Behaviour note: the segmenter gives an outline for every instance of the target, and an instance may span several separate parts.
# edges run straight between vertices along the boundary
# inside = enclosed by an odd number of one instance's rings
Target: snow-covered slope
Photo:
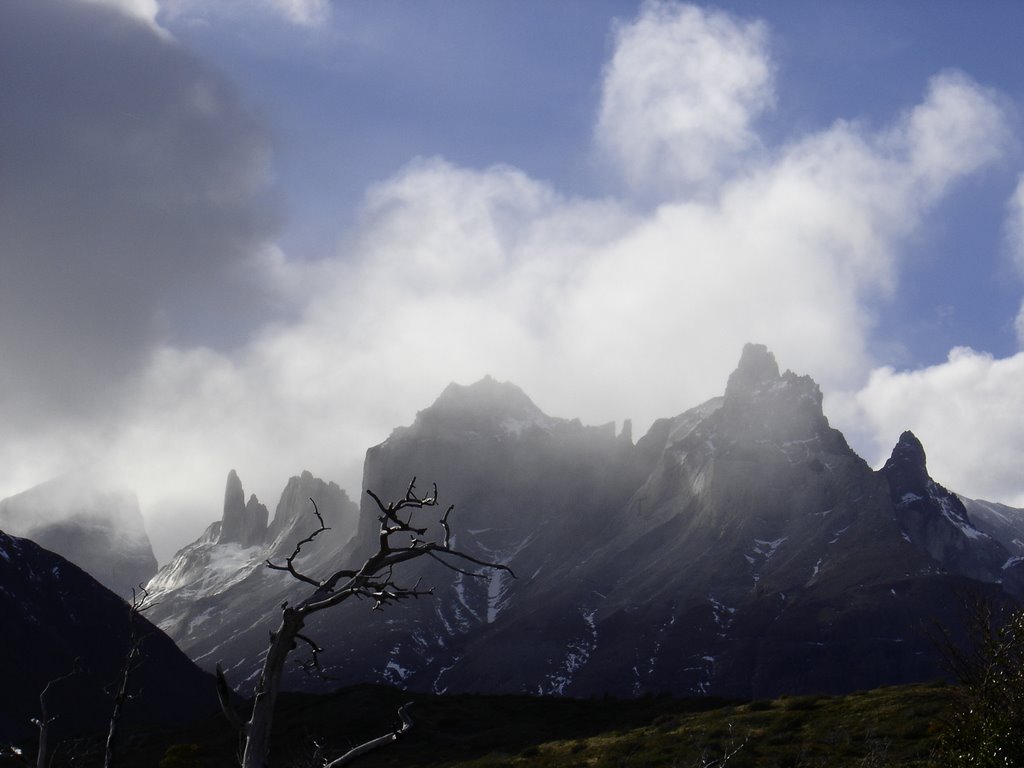
[[[978,529],[999,542],[1016,558],[1024,558],[1024,510],[999,503],[982,500],[976,500],[960,496],[960,500],[963,504],[968,515]]]

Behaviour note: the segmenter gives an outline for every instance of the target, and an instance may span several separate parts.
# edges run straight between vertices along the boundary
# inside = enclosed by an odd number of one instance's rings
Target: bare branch
[[[312,543],[320,534],[331,529],[327,527],[314,499],[310,497],[314,513],[319,523],[319,528],[315,530],[305,538],[297,542],[291,555],[286,558],[286,564],[282,566],[266,560],[266,566],[274,570],[287,571],[295,578],[316,587],[321,587],[322,583],[298,571],[294,566],[294,560],[300,555],[302,547],[306,544]]]
[[[437,556],[436,552],[430,551],[428,555],[443,566],[448,569],[461,574],[476,578],[483,578],[484,574],[477,572],[469,571],[458,567],[448,562]]]
[[[448,521],[449,516],[454,509],[455,504],[451,504],[448,508],[440,521],[444,531],[443,544],[443,548],[447,549],[450,548],[451,530]]]
[[[411,598],[416,599],[423,596],[432,596],[434,593],[433,588],[426,590],[419,590],[418,587],[420,582],[418,579],[416,583],[412,588],[401,588],[389,581],[385,582],[378,591],[370,592],[369,596],[375,599],[375,603],[371,609],[376,610],[381,609],[386,603],[398,601]]]
[[[308,636],[304,634],[298,633],[295,638],[304,642],[311,648],[311,654],[309,660],[300,661],[299,664],[305,673],[316,676],[322,679],[327,680],[332,679],[326,673],[320,663],[319,655],[324,649]]]
[[[742,741],[737,742],[734,730],[734,725],[731,721],[728,725],[729,731],[729,736],[728,741],[724,748],[721,757],[713,759],[707,759],[706,752],[702,755],[699,768],[722,768],[728,764],[746,745],[750,738],[749,732]]]
[[[382,513],[387,514],[387,508],[377,494],[371,489],[367,489],[366,492],[375,501]]]
[[[37,768],[47,768],[52,758],[49,742],[49,726],[56,717],[50,715],[47,701],[51,688],[55,685],[83,671],[80,658],[76,657],[71,671],[49,681],[43,689],[39,697],[40,717],[32,720],[39,730],[39,740],[36,764]],[[12,755],[15,748],[11,747]],[[26,757],[25,762],[29,763]],[[16,754],[21,755],[20,751]]]
[[[269,747],[274,705],[281,683],[286,658],[301,640],[313,649],[312,659],[302,665],[308,670],[319,669],[320,646],[300,633],[307,618],[313,614],[339,604],[352,597],[372,600],[372,610],[380,610],[389,604],[435,594],[433,589],[421,589],[418,582],[409,589],[394,582],[394,566],[427,555],[451,570],[480,579],[486,575],[461,568],[449,561],[449,557],[483,568],[503,570],[516,577],[511,568],[504,564],[492,563],[453,548],[453,535],[449,521],[454,505],[449,507],[440,520],[441,529],[432,541],[429,526],[418,526],[414,521],[416,510],[437,505],[437,485],[432,485],[432,496],[417,496],[415,476],[405,491],[405,497],[386,504],[371,488],[366,491],[379,510],[378,548],[356,569],[337,569],[322,581],[301,572],[293,565],[303,546],[311,542],[327,528],[314,503],[314,509],[321,526],[298,544],[284,565],[268,563],[271,569],[288,571],[294,578],[315,587],[314,591],[295,605],[282,605],[282,622],[271,640],[257,688],[251,717],[247,727],[243,768],[263,768]],[[340,766],[371,749],[393,740],[412,725],[403,708],[400,712],[404,724],[399,730],[354,748],[328,766]],[[409,544],[405,545],[402,536],[409,536]]]
[[[129,607],[128,624],[128,648],[120,677],[113,694],[114,704],[110,719],[104,754],[104,768],[113,768],[115,755],[114,749],[124,704],[133,697],[129,689],[130,678],[138,665],[138,659],[147,636],[140,631],[138,617],[145,608],[149,593],[144,586],[140,584],[138,590],[132,588],[132,602]]]
[[[398,714],[401,720],[401,725],[397,729],[390,733],[368,741],[354,747],[340,757],[326,764],[323,768],[338,768],[375,749],[397,740],[412,728],[413,722],[407,711],[414,703],[409,702],[399,707]]]
[[[483,560],[460,551],[447,548],[436,548],[431,551],[433,552],[450,555],[457,558],[473,563],[482,567],[500,570],[507,572],[514,578],[516,578],[514,571],[508,565]],[[471,574],[478,576],[483,577],[483,574]]]

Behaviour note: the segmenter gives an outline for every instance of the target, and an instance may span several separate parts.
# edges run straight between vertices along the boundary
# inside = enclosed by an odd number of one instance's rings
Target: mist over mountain
[[[129,595],[132,589],[148,581],[157,572],[157,564],[135,494],[128,490],[98,486],[86,474],[70,474],[52,480],[0,501],[0,529],[10,534],[29,539],[73,562],[121,597]]]
[[[357,682],[382,682],[430,692],[542,693],[581,696],[665,691],[760,697],[786,693],[843,691],[941,677],[945,669],[922,628],[934,619],[954,628],[959,620],[958,592],[1009,600],[1022,594],[1018,562],[1002,538],[978,528],[963,503],[929,476],[923,447],[910,432],[902,437],[885,468],[874,472],[827,422],[816,382],[780,368],[764,345],[747,345],[722,395],[671,418],[660,419],[634,444],[629,424],[593,426],[544,414],[519,387],[487,378],[469,386],[451,385],[409,425],[367,451],[363,485],[385,499],[401,498],[414,475],[422,492],[436,481],[442,506],[456,504],[451,520],[455,546],[483,560],[507,564],[516,574],[473,567],[463,574],[417,559],[401,572],[402,583],[432,585],[435,595],[380,612],[355,604],[316,615],[307,630],[327,649],[319,656],[329,682],[305,675],[298,663],[285,672],[289,687],[312,690]],[[229,475],[224,517],[150,581],[150,589],[164,597],[154,618],[203,667],[220,663],[244,690],[254,681],[282,600],[303,592],[304,585],[263,565],[268,556],[279,561],[316,526],[303,498],[310,495],[334,529],[339,516],[347,522],[303,548],[295,566],[314,577],[344,565],[356,565],[377,547],[377,505],[365,496],[358,514],[340,490],[305,474],[290,483],[262,542],[256,540],[266,518],[256,505],[246,513],[237,477]]]

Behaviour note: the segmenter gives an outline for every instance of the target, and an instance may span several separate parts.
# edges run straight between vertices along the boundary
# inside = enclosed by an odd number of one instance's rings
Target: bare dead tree
[[[56,717],[50,714],[48,700],[52,688],[56,685],[83,671],[81,665],[80,659],[76,658],[70,671],[47,682],[39,696],[39,717],[31,720],[32,724],[37,727],[39,735],[35,762],[31,761],[21,748],[11,745],[5,746],[0,752],[0,756],[13,758],[23,765],[39,768],[48,768],[52,758],[49,727]]]
[[[336,759],[325,764],[323,768],[340,768],[361,756],[373,750],[397,740],[412,727],[413,722],[407,711],[412,705],[411,701],[399,707],[398,714],[401,725],[392,732],[370,740],[353,747]]]
[[[120,676],[113,690],[114,704],[109,724],[104,756],[104,768],[114,768],[114,747],[124,706],[131,697],[129,690],[131,676],[139,664],[145,637],[140,628],[139,616],[147,607],[146,602],[150,593],[140,584],[138,589],[132,588],[132,601],[129,605],[128,622],[128,644]]]
[[[414,477],[403,499],[385,504],[372,490],[366,491],[379,508],[378,549],[357,568],[339,568],[321,578],[302,572],[296,564],[303,547],[328,530],[315,502],[310,498],[319,527],[299,542],[283,564],[267,562],[269,568],[286,572],[294,579],[311,586],[311,593],[296,605],[283,604],[280,626],[271,635],[271,642],[257,686],[251,716],[242,728],[245,745],[242,761],[243,768],[265,768],[270,742],[274,711],[287,658],[300,642],[311,648],[313,665],[319,665],[320,646],[301,632],[310,615],[335,607],[352,597],[369,599],[374,610],[395,603],[434,594],[432,589],[420,589],[419,583],[405,587],[396,582],[395,567],[426,556],[459,573],[481,576],[455,564],[504,570],[515,576],[508,566],[479,559],[452,547],[449,519],[454,507],[450,505],[438,522],[439,528],[414,522],[417,511],[438,506],[436,483],[430,496],[417,496]],[[402,725],[393,732],[358,745],[328,765],[337,768],[372,749],[395,740],[412,726],[406,705],[399,710]],[[227,716],[241,726],[240,718],[231,714],[230,697],[226,682],[219,673],[221,702]]]
[[[49,741],[49,726],[54,720],[49,711],[47,699],[51,689],[54,685],[81,672],[80,663],[76,658],[72,670],[66,674],[49,681],[39,696],[40,708],[40,717],[34,721],[39,731],[39,740],[36,763],[37,768],[48,768],[51,760],[51,747]]]

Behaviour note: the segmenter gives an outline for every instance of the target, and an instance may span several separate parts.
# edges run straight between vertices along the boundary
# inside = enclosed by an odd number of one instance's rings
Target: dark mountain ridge
[[[459,692],[634,695],[660,691],[751,697],[844,691],[941,677],[942,661],[921,628],[935,619],[953,627],[958,620],[957,592],[972,591],[991,597],[1021,594],[1015,565],[1001,541],[977,530],[960,501],[928,476],[923,450],[905,435],[885,470],[873,471],[822,414],[822,392],[810,377],[780,371],[773,355],[762,345],[747,345],[721,396],[656,424],[634,445],[630,431],[545,416],[518,387],[488,378],[469,386],[450,385],[433,405],[366,454],[363,485],[386,499],[401,495],[414,475],[425,490],[436,481],[443,505],[456,501],[452,522],[458,547],[484,560],[507,563],[518,577],[482,568],[475,574],[456,573],[424,561],[412,562],[401,578],[433,585],[436,597],[385,611],[359,611],[358,604],[318,615],[308,630],[328,648],[320,657],[331,683],[383,682],[427,692]],[[241,680],[254,680],[266,642],[257,625],[272,629],[276,611],[267,584],[283,595],[297,586],[285,573],[267,571],[252,560],[247,575],[219,588],[203,587],[202,599],[177,602],[160,623],[188,649],[188,628],[209,614],[236,628],[231,635],[212,628],[198,659],[208,667],[218,660]],[[349,541],[320,536],[301,567],[312,574],[318,565],[358,563],[377,546],[377,507],[364,496],[356,533]],[[290,687],[312,689],[324,685],[292,668],[286,678]],[[204,579],[198,572],[175,582],[184,596]],[[296,525],[307,533],[313,529],[311,515]]]
[[[130,639],[129,605],[75,565],[29,540],[0,533],[0,678],[4,681],[0,700],[0,745],[32,743],[36,735],[31,719],[39,717],[39,695],[50,681],[63,677],[77,667],[82,671],[54,684],[47,698],[54,740],[103,728],[108,721],[114,704],[109,692],[120,678]],[[142,615],[135,618],[136,631],[142,639],[140,660],[130,679],[131,700],[124,707],[124,725],[183,724],[212,713],[217,707],[213,678],[196,667],[170,640]]]

